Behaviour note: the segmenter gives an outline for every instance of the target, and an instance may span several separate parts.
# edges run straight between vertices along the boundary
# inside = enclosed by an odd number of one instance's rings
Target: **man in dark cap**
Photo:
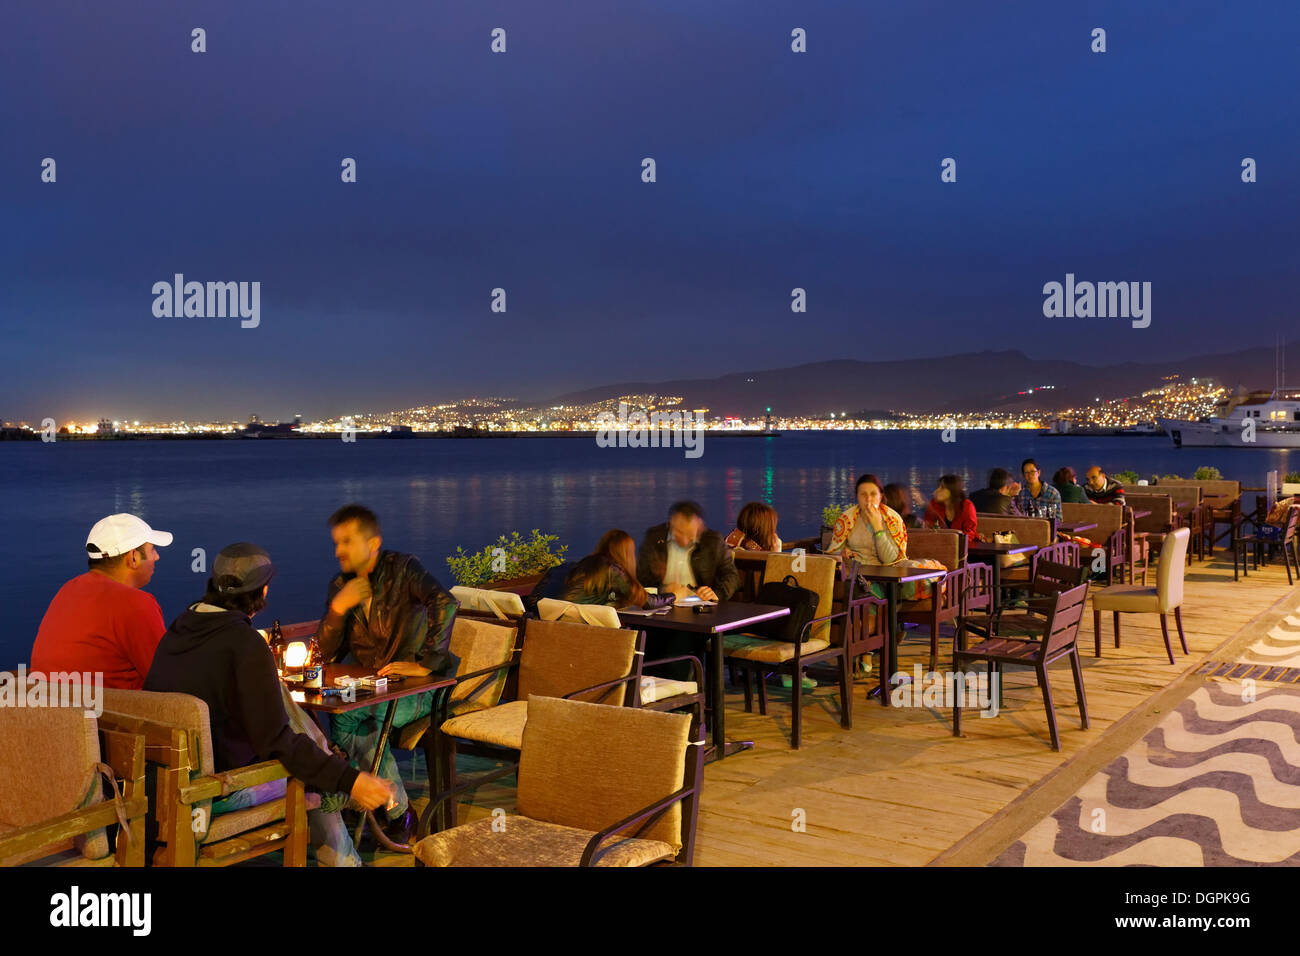
[[[339,813],[348,796],[368,811],[387,805],[394,797],[391,786],[381,779],[353,768],[348,761],[329,750],[322,735],[315,737],[309,732],[307,718],[295,721],[304,732],[294,731],[270,649],[250,621],[263,607],[275,569],[267,552],[247,542],[230,545],[217,555],[204,597],[177,617],[160,641],[144,684],[144,690],[188,693],[208,704],[216,771],[221,771],[278,758],[293,776],[324,795],[321,808],[307,812],[318,864],[356,866],[361,862]],[[284,779],[237,792],[213,804],[213,815],[284,797]]]

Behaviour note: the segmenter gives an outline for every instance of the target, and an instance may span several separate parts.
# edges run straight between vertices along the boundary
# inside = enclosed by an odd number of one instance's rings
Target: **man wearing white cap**
[[[154,530],[143,520],[131,514],[115,514],[99,520],[92,528],[86,542],[89,571],[66,582],[52,600],[41,623],[32,651],[31,670],[49,672],[102,672],[106,688],[141,689],[166,626],[156,598],[141,590],[150,580],[159,556],[155,548],[171,545],[174,536],[168,532]]]

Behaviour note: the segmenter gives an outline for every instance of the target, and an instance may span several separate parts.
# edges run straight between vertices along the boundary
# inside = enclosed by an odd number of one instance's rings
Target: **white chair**
[[[1167,622],[1167,613],[1173,612],[1184,654],[1189,652],[1181,620],[1181,606],[1183,599],[1185,560],[1191,532],[1186,527],[1165,534],[1160,550],[1158,562],[1156,587],[1116,584],[1094,592],[1092,596],[1095,640],[1095,656],[1101,657],[1101,612],[1109,610],[1114,616],[1115,647],[1120,647],[1120,613],[1154,613],[1159,615],[1161,627],[1170,663],[1175,663]]]
[[[461,609],[474,612],[489,613],[501,620],[521,617],[525,611],[522,599],[519,595],[512,592],[467,587],[463,586],[454,586],[450,592],[460,605]]]

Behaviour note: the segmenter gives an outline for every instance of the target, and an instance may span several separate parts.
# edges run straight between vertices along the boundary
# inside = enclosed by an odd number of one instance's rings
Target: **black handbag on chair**
[[[807,637],[805,626],[815,618],[819,597],[816,591],[799,586],[796,576],[788,574],[779,582],[766,582],[759,587],[756,603],[788,607],[791,611],[790,615],[761,622],[750,628],[750,632],[770,639],[793,643]]]

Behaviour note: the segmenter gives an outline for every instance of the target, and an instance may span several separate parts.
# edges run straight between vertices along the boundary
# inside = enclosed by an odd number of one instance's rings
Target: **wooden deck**
[[[1263,618],[1280,603],[1300,599],[1300,588],[1289,588],[1280,562],[1234,583],[1230,556],[1220,551],[1212,563],[1194,561],[1188,571],[1183,618],[1191,654],[1183,656],[1173,633],[1178,664],[1169,666],[1155,615],[1124,615],[1122,649],[1114,649],[1109,615],[1103,615],[1103,657],[1093,658],[1091,613],[1080,635],[1091,727],[1081,731],[1068,663],[1053,667],[1053,684],[1063,751],[1051,751],[1041,697],[1030,671],[1014,671],[1007,678],[1002,712],[988,720],[969,710],[964,717],[962,739],[951,736],[951,711],[927,708],[884,708],[864,697],[869,681],[856,685],[853,729],[839,728],[835,688],[819,688],[805,708],[802,749],[790,751],[788,691],[771,694],[768,717],[744,713],[740,691],[728,695],[728,736],[755,740],[755,748],[706,767],[696,858],[699,866],[983,864],[1055,806],[1051,783],[1059,790],[1092,773],[1140,735],[1181,686],[1200,679],[1192,672],[1227,644],[1262,626]],[[514,812],[511,786],[484,788],[459,812],[462,822],[489,813],[496,806]],[[900,669],[910,673],[915,662],[925,669],[929,641],[920,628],[903,643]],[[411,858],[380,853],[379,865],[409,865]],[[416,784],[411,790],[417,809],[425,802]]]

